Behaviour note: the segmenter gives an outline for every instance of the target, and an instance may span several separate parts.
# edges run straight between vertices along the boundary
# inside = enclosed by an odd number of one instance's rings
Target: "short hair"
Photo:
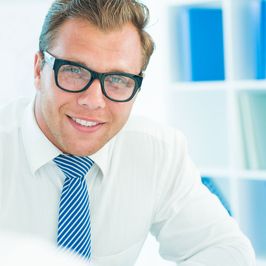
[[[44,21],[39,39],[39,50],[42,52],[50,48],[61,25],[67,20],[71,18],[79,18],[84,19],[101,30],[104,31],[110,31],[118,29],[127,23],[132,23],[136,28],[139,34],[141,42],[143,59],[142,70],[143,72],[146,68],[154,49],[154,43],[150,35],[145,31],[149,18],[149,9],[144,4],[134,0],[55,0],[48,11]]]

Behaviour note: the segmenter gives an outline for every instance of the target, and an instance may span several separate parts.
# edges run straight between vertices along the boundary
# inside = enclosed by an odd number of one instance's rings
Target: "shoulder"
[[[174,155],[180,155],[185,152],[187,144],[186,143],[186,138],[180,130],[167,126],[161,124],[144,117],[132,116],[124,127],[115,139],[115,144],[116,148],[120,147],[124,152],[134,154],[153,154],[153,156],[157,156],[167,158]]]
[[[124,128],[121,132],[121,135],[128,135],[132,137],[143,139],[149,139],[154,142],[162,143],[166,145],[171,144],[173,144],[173,142],[181,143],[186,141],[185,138],[184,134],[179,130],[175,128],[165,125],[163,125],[148,118],[139,116],[132,116],[128,121]]]

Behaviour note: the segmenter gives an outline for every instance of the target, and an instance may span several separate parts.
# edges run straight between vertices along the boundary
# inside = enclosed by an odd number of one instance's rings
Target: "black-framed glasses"
[[[49,64],[54,70],[55,82],[58,87],[66,92],[77,93],[84,91],[88,89],[95,79],[99,79],[101,85],[102,93],[109,99],[116,102],[127,102],[131,100],[139,90],[140,90],[143,78],[142,76],[128,73],[121,72],[99,73],[92,70],[81,64],[74,62],[57,58],[52,55],[49,52],[45,51],[43,53],[45,62]]]

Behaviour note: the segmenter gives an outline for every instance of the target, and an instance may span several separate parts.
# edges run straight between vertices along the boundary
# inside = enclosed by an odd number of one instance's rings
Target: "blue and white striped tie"
[[[89,259],[91,254],[91,232],[90,221],[89,198],[86,181],[84,177],[93,164],[94,163],[89,157],[80,157],[66,154],[62,154],[55,158],[54,161],[63,172],[66,178],[65,179],[60,201],[57,242],[59,246],[70,250],[82,256],[87,259]]]

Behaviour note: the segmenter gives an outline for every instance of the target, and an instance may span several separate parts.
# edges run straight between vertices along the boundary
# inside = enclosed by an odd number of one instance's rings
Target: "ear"
[[[40,90],[41,86],[41,76],[42,66],[43,58],[41,52],[37,52],[35,55],[34,60],[34,84],[36,89],[39,90]]]

